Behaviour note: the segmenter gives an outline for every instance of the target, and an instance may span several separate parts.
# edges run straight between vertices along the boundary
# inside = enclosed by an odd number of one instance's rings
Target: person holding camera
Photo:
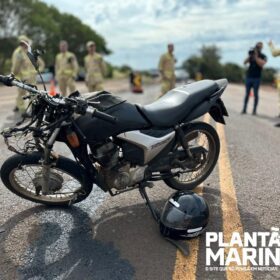
[[[252,114],[256,116],[259,98],[259,94],[258,93],[261,80],[261,76],[262,70],[267,61],[267,57],[261,52],[263,47],[263,43],[262,42],[258,42],[254,48],[250,49],[248,53],[248,57],[245,59],[244,64],[245,65],[249,63],[249,67],[247,71],[245,84],[246,88],[246,92],[244,102],[243,111],[242,109],[242,114],[246,114],[247,112],[247,106],[250,93],[250,91],[253,87],[254,95],[254,105]]]

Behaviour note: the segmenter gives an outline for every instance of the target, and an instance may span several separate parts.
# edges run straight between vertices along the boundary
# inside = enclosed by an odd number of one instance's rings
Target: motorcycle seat
[[[219,84],[214,81],[210,80],[204,80],[180,86],[169,91],[163,96],[154,102],[150,104],[141,107],[142,112],[146,117],[154,126],[161,127],[169,127],[173,126],[184,119],[195,107],[208,98],[219,89]]]

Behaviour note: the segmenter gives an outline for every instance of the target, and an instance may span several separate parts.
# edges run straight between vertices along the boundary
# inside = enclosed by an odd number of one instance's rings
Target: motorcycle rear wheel
[[[210,175],[214,168],[217,162],[219,156],[220,148],[220,143],[218,135],[215,129],[210,125],[206,123],[200,122],[195,122],[191,124],[190,128],[184,129],[185,139],[193,139],[189,142],[187,141],[190,148],[194,140],[192,135],[199,135],[198,142],[195,146],[200,146],[204,148],[201,140],[203,135],[207,139],[208,145],[206,158],[204,164],[201,166],[196,166],[197,171],[193,172],[191,168],[188,170],[184,170],[181,168],[174,168],[170,170],[172,173],[181,172],[185,172],[176,177],[168,178],[164,179],[164,182],[170,187],[176,190],[191,190],[195,188],[200,184]],[[178,142],[177,149],[182,147]],[[188,179],[186,179],[188,175],[190,175]],[[197,176],[191,177],[193,175]]]
[[[53,183],[51,187],[55,188],[52,194],[44,194],[36,189],[35,184],[36,180],[40,180],[42,166],[40,162],[41,158],[41,153],[30,153],[32,154],[22,155],[17,154],[7,159],[1,167],[1,178],[5,186],[11,191],[22,198],[38,203],[55,206],[68,206],[79,202],[85,199],[91,192],[93,184],[87,178],[85,171],[75,162],[67,158],[60,156],[53,167],[51,169]]]

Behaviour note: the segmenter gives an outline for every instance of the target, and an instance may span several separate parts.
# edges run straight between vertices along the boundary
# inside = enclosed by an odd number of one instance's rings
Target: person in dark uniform
[[[263,43],[262,42],[258,42],[254,48],[249,51],[248,56],[245,60],[244,63],[245,65],[249,63],[249,67],[247,71],[246,79],[245,84],[246,88],[246,92],[244,102],[243,111],[242,109],[242,114],[246,114],[247,110],[247,106],[250,93],[250,91],[253,87],[254,95],[254,105],[252,114],[256,116],[259,98],[259,94],[258,93],[261,80],[261,76],[262,70],[267,61],[267,57],[261,52],[263,47]]]

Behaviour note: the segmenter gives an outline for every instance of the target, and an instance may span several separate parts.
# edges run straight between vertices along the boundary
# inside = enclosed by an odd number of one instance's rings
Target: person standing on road
[[[272,56],[276,57],[279,56],[280,56],[280,48],[275,48],[275,47],[272,41],[270,40],[268,44],[270,48]],[[276,84],[278,91],[278,103],[279,113],[278,117],[280,118],[280,86],[279,77],[277,77],[277,86]]]
[[[133,91],[134,86],[134,82],[135,74],[133,70],[132,69],[129,75],[129,82],[131,91]]]
[[[70,92],[74,92],[76,89],[75,80],[77,76],[79,67],[77,61],[76,57],[73,53],[68,51],[68,43],[65,41],[61,41],[59,45],[60,51],[60,53],[56,55],[55,64],[55,69],[56,79],[58,83],[60,91],[63,96],[67,96],[67,88],[69,88]]]
[[[175,66],[176,60],[173,54],[174,50],[174,45],[172,44],[168,44],[168,52],[164,54],[160,57],[159,66],[158,66],[161,76],[161,95],[159,96],[162,96],[169,91],[175,87],[176,78],[175,75]]]
[[[259,93],[258,93],[261,80],[261,76],[262,70],[267,61],[267,57],[261,52],[263,47],[263,43],[262,42],[258,42],[254,48],[249,51],[248,56],[244,61],[244,65],[248,64],[249,62],[249,67],[247,71],[246,79],[245,84],[246,88],[246,92],[244,100],[244,104],[242,112],[242,114],[246,114],[247,112],[247,107],[250,91],[253,87],[254,95],[254,105],[252,114],[256,116],[259,97]]]
[[[88,55],[86,55],[84,59],[84,63],[86,74],[86,82],[89,92],[98,91],[99,91],[103,90],[103,79],[106,74],[106,65],[104,61],[102,56],[96,52],[96,46],[95,42],[91,41],[90,40],[87,44]]]
[[[21,35],[18,39],[19,41],[19,45],[14,51],[12,57],[12,65],[11,72],[15,75],[17,79],[24,81],[27,83],[34,85],[36,84],[36,77],[37,73],[35,69],[27,55],[27,47],[25,43],[31,45],[32,41],[25,35]],[[24,94],[27,92],[21,89],[18,89],[18,95],[16,99],[16,106],[14,109],[15,112],[19,112],[21,114],[25,113],[26,107],[26,103],[23,99]],[[45,65],[42,59],[39,56],[38,61],[40,71],[44,70]]]

